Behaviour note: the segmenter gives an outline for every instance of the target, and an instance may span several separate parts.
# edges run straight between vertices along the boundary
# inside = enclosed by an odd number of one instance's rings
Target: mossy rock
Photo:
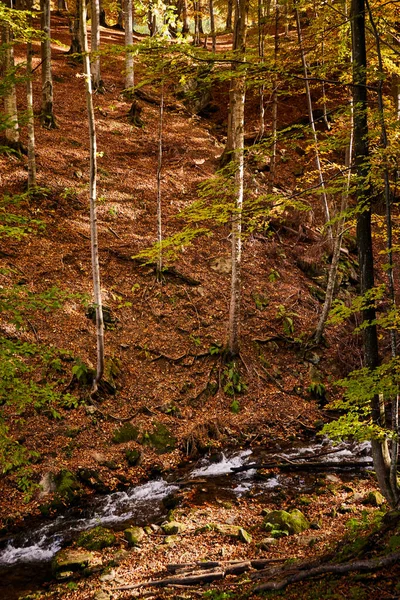
[[[85,575],[89,574],[102,567],[101,559],[95,556],[92,552],[73,549],[64,549],[57,553],[52,562],[52,571],[58,580],[68,579],[78,573]]]
[[[288,535],[297,534],[308,529],[311,525],[300,510],[294,509],[290,513],[284,510],[278,510],[267,513],[265,520],[264,528],[271,533],[272,537],[277,537],[272,533],[277,532],[283,532],[284,536],[286,531]]]
[[[382,506],[385,502],[385,499],[382,494],[378,491],[371,491],[369,493],[364,501],[364,504],[367,504],[373,506],[378,507]]]
[[[77,545],[86,549],[96,551],[101,550],[104,548],[109,547],[114,545],[116,541],[116,537],[113,532],[105,528],[98,526],[98,527],[82,533],[79,537],[77,541]]]
[[[146,535],[146,534],[143,528],[137,526],[133,526],[123,531],[124,532],[124,536],[130,546],[137,546],[142,542]]]
[[[130,466],[136,466],[140,464],[142,459],[142,455],[140,451],[136,449],[127,449],[125,453],[126,458],[129,465]]]
[[[68,500],[70,502],[80,493],[82,489],[79,483],[75,474],[68,470],[63,469],[55,475],[54,479],[56,487],[56,491],[57,495],[64,499]]]
[[[154,424],[154,428],[152,432],[146,431],[143,436],[142,440],[142,444],[151,446],[160,454],[162,454],[174,450],[176,443],[176,438],[172,434],[170,430],[162,423],[157,422]]]
[[[114,443],[118,444],[137,440],[139,433],[139,429],[133,425],[129,421],[123,425],[119,429],[115,430],[112,440]]]
[[[82,468],[78,470],[77,475],[80,481],[84,484],[98,492],[105,493],[110,491],[109,487],[103,482],[97,470],[93,469],[86,468]]]
[[[223,535],[224,535],[236,538],[241,541],[248,544],[252,542],[252,537],[246,530],[239,526],[226,524],[217,524],[212,526],[211,526],[214,530]]]
[[[166,535],[174,535],[179,534],[185,531],[186,527],[185,525],[176,521],[172,521],[168,523],[164,523],[161,527],[163,531]]]

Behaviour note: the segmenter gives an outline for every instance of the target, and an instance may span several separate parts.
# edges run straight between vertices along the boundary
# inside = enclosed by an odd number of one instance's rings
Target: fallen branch
[[[294,583],[328,573],[341,575],[356,571],[367,572],[376,570],[394,565],[400,560],[400,552],[369,560],[361,560],[343,564],[326,564],[312,568],[305,568],[301,571],[280,580],[267,582],[255,587],[252,592],[254,594],[269,590],[277,591],[282,589],[288,585]]]
[[[355,468],[359,467],[364,468],[372,465],[372,461],[355,461],[341,462],[341,463],[333,461],[320,462],[296,463],[288,461],[287,462],[275,463],[274,462],[268,463],[251,463],[237,467],[232,467],[230,471],[236,473],[254,469],[269,469],[292,470],[301,470],[306,471],[314,469],[336,469]]]

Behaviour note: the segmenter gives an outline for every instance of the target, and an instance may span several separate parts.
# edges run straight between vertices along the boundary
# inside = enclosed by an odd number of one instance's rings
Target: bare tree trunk
[[[200,43],[200,38],[199,17],[199,2],[198,0],[194,0],[193,2],[194,18],[194,33],[193,44],[195,45],[199,45]]]
[[[122,4],[123,0],[117,0],[117,8],[118,12],[117,21],[115,28],[121,31],[124,30],[124,13]]]
[[[164,100],[164,82],[162,78],[161,87],[161,91],[159,115],[159,125],[158,148],[157,180],[157,232],[158,254],[157,265],[156,269],[158,282],[162,280],[162,270],[163,266],[162,259],[162,198],[161,181],[162,169],[163,147],[163,122]]]
[[[157,28],[156,15],[154,11],[153,2],[153,0],[149,0],[148,11],[148,25],[150,37],[154,37],[155,36],[157,32]]]
[[[19,149],[20,145],[19,127],[18,120],[17,100],[15,83],[11,80],[6,87],[4,98],[4,114],[6,122],[4,132],[7,143],[11,148]],[[14,56],[14,50],[12,42],[12,36],[8,26],[4,25],[2,29],[2,40],[5,47],[3,67],[4,77],[12,77],[15,69]]]
[[[28,141],[28,189],[33,189],[36,185],[36,169],[35,146],[34,118],[33,105],[32,67],[32,42],[27,42],[27,79],[26,83],[27,95],[27,119]]]
[[[325,219],[327,224],[327,234],[328,240],[331,246],[333,237],[332,232],[332,228],[329,224],[330,220],[330,214],[324,179],[322,169],[319,152],[318,138],[315,126],[310,88],[308,78],[308,70],[304,48],[302,34],[299,12],[296,3],[295,6],[295,13],[297,26],[298,38],[304,72],[307,104],[308,108],[310,125],[313,133],[315,152],[315,159],[318,172],[319,181],[322,192],[323,207],[325,215]]]
[[[90,219],[92,271],[93,277],[94,299],[96,314],[97,361],[96,374],[93,381],[92,390],[92,395],[96,392],[100,381],[104,372],[104,329],[100,275],[98,244],[97,219],[97,205],[96,207],[97,193],[96,187],[97,179],[97,147],[91,76],[91,72],[88,48],[86,21],[86,4],[83,0],[81,3],[80,23],[81,21],[81,38],[84,54],[83,61],[86,86],[86,97],[89,128],[90,156],[90,180],[89,184],[90,194]]]
[[[82,52],[82,47],[80,31],[81,27],[80,25],[81,17],[81,4],[82,0],[75,0],[75,12],[69,15],[69,29],[71,36],[71,46],[67,54],[75,54],[80,55]]]
[[[265,38],[265,25],[264,4],[263,0],[258,0],[258,53],[260,62],[264,62]],[[264,101],[264,89],[265,87],[263,83],[259,89],[259,102],[260,112],[259,116],[260,120],[259,135],[260,140],[263,137],[265,129],[265,125],[264,118],[265,114]]]
[[[276,170],[277,148],[277,137],[278,115],[278,90],[279,82],[277,77],[273,82],[272,105],[272,149],[270,165],[270,178],[269,189],[272,190],[275,182]],[[274,43],[274,65],[277,65],[279,50],[279,6],[276,0],[274,1],[275,20]]]
[[[214,8],[214,4],[213,0],[209,0],[209,4],[210,24],[210,29],[212,40],[212,52],[215,53],[216,51],[216,36],[215,23]]]
[[[244,118],[245,96],[245,75],[239,76],[234,75],[231,80],[229,111],[231,115],[232,140],[231,159],[234,165],[235,179],[235,208],[232,217],[231,240],[232,269],[231,276],[231,293],[229,317],[229,332],[228,353],[232,358],[239,354],[239,341],[241,294],[241,254],[242,242],[241,238],[242,226],[242,214],[244,183]],[[247,5],[246,0],[235,0],[235,29],[233,43],[233,50],[236,58],[244,61],[246,38],[246,11]],[[237,70],[237,62],[232,67],[233,71]]]
[[[101,91],[103,88],[103,81],[101,80],[100,57],[98,53],[100,49],[100,7],[99,0],[91,0],[91,54],[92,56],[91,63],[92,85],[94,90]]]
[[[396,299],[394,279],[393,242],[393,233],[390,184],[389,171],[387,162],[384,167],[384,192],[386,212],[386,232],[387,258],[388,262],[386,271],[388,280],[389,297],[392,311],[396,311]],[[392,494],[397,503],[400,498],[400,492],[397,477],[397,467],[399,451],[398,441],[399,435],[399,392],[391,400],[392,426],[393,435],[391,446],[390,482]],[[375,39],[377,51],[379,70],[379,76],[377,89],[378,101],[378,106],[381,129],[381,145],[385,150],[388,146],[388,139],[385,118],[385,111],[383,97],[383,79],[384,72],[380,38],[372,13],[368,0],[366,0],[366,4]],[[392,327],[390,330],[391,350],[392,359],[396,359],[397,355],[397,334],[396,329]]]
[[[232,25],[233,5],[233,0],[228,0],[227,3],[227,8],[226,27],[226,31],[231,33],[232,29]]]
[[[321,341],[324,330],[332,304],[334,296],[337,278],[337,273],[339,264],[345,220],[345,212],[347,208],[351,177],[351,173],[350,166],[352,161],[353,145],[353,108],[351,114],[349,147],[346,152],[346,158],[345,165],[347,169],[347,177],[344,191],[343,191],[340,210],[340,214],[337,222],[333,250],[332,259],[329,272],[324,303],[320,317],[314,336],[315,341],[318,345]]]
[[[51,32],[50,23],[51,19],[50,0],[40,0],[41,18],[41,27],[45,37],[41,44],[42,72],[42,96],[41,119],[41,125],[47,129],[52,129],[57,127],[53,111],[53,85],[51,67],[51,43],[50,36]]]
[[[125,45],[131,47],[133,46],[133,4],[132,0],[125,0],[124,8],[125,10]],[[126,60],[125,64],[126,68],[125,83],[125,89],[133,92],[134,84],[134,60],[132,52],[127,51],[126,56]]]
[[[365,29],[365,0],[351,0],[351,21],[353,60],[353,94],[354,116],[354,149],[355,165],[358,182],[357,189],[357,201],[359,209],[357,213],[357,237],[360,279],[360,292],[363,297],[374,287],[374,267],[371,222],[371,191],[369,181],[370,168],[369,161],[367,109],[367,85],[366,75],[367,67]],[[387,440],[371,439],[374,465],[378,483],[382,492],[391,506],[396,506],[398,500],[392,488],[390,471],[391,467]],[[372,371],[378,367],[379,363],[378,340],[375,322],[376,314],[374,306],[369,304],[362,312],[362,320],[366,325],[363,329],[364,363],[366,367]],[[371,402],[371,414],[373,423],[380,425],[381,421],[381,415],[379,397],[375,395]]]
[[[187,0],[181,0],[181,9],[182,29],[182,34],[185,38],[188,34],[190,29],[189,30],[188,15],[188,11]]]

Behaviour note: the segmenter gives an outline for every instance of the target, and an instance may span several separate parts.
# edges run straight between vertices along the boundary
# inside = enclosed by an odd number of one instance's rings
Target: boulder
[[[95,528],[88,531],[83,532],[79,537],[77,541],[77,545],[86,549],[95,551],[100,550],[106,547],[109,547],[114,545],[116,541],[116,537],[113,532],[105,528],[99,526]]]
[[[166,535],[174,535],[179,534],[185,531],[186,527],[185,525],[176,521],[170,521],[172,522],[164,523],[161,527],[163,531]]]
[[[217,524],[213,527],[219,534],[225,535],[236,538],[243,542],[248,544],[251,543],[252,539],[251,535],[243,528],[239,526],[227,524]]]
[[[124,536],[130,546],[137,546],[142,542],[146,535],[146,534],[143,528],[137,526],[133,526],[123,531],[124,532]]]
[[[364,504],[368,504],[373,506],[378,507],[382,506],[385,502],[385,499],[382,494],[378,491],[371,491],[367,496],[364,501]]]
[[[96,556],[93,552],[67,548],[57,553],[52,562],[52,569],[53,573],[57,579],[61,580],[70,578],[77,574],[86,575],[90,574],[101,568],[102,562],[100,558]]]
[[[290,513],[284,510],[277,510],[267,513],[265,519],[264,527],[266,530],[271,532],[272,537],[276,537],[275,532],[280,532],[284,535],[289,535],[301,533],[309,528],[310,524],[301,511],[294,509]]]

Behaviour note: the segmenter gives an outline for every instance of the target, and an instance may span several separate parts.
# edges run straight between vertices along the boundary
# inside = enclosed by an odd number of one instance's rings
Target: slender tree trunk
[[[322,192],[323,207],[325,215],[325,219],[327,224],[327,234],[328,240],[331,246],[333,237],[332,232],[332,228],[329,224],[330,220],[330,214],[324,178],[320,159],[318,139],[314,120],[311,93],[308,77],[308,70],[304,48],[299,12],[296,3],[295,6],[295,12],[297,27],[299,45],[300,49],[305,81],[306,94],[310,125],[313,133],[315,153],[315,159],[318,173],[319,181]]]
[[[188,13],[188,9],[187,0],[181,0],[181,9],[182,29],[182,34],[185,38],[188,34],[190,29],[189,30]]]
[[[9,146],[15,149],[20,149],[20,143],[17,103],[16,88],[15,83],[11,80],[8,84],[4,96],[4,114],[6,122],[4,132],[5,138]],[[5,47],[3,66],[3,72],[4,78],[13,76],[15,68],[14,59],[14,50],[10,30],[8,26],[4,25],[2,29],[2,41]]]
[[[162,194],[161,183],[162,169],[163,147],[163,123],[164,101],[164,82],[162,78],[161,86],[161,90],[159,114],[159,124],[158,147],[157,181],[157,232],[158,254],[157,265],[156,269],[158,282],[162,280],[162,270],[163,266],[162,257]]]
[[[124,17],[123,4],[122,6],[123,0],[117,0],[117,8],[118,12],[117,21],[115,28],[121,31],[124,30]]]
[[[71,46],[67,54],[75,54],[80,55],[82,52],[82,47],[80,31],[81,27],[80,23],[81,19],[81,6],[82,0],[75,0],[75,12],[69,16],[69,29],[71,36]]]
[[[198,0],[194,0],[193,2],[194,18],[194,33],[193,44],[195,45],[199,45],[200,43],[200,38],[199,17],[199,2]]]
[[[233,5],[233,0],[228,0],[227,3],[227,11],[226,22],[226,26],[225,28],[227,32],[231,32],[232,30],[232,25]]]
[[[47,129],[57,128],[56,122],[53,111],[53,85],[51,67],[51,41],[50,37],[51,31],[50,23],[51,19],[50,0],[40,0],[41,18],[41,25],[45,38],[41,43],[42,73],[42,96],[41,119],[41,125]]]
[[[94,90],[101,91],[103,88],[103,83],[101,79],[100,58],[98,53],[100,49],[100,5],[99,0],[91,0],[91,53],[92,57],[91,62],[92,84]]]
[[[154,11],[153,0],[149,0],[148,11],[148,25],[150,38],[155,36],[157,32],[157,28],[156,15]]]
[[[345,214],[348,204],[348,200],[351,178],[351,173],[350,166],[352,161],[353,147],[353,109],[352,107],[351,116],[349,146],[346,153],[346,158],[345,165],[347,169],[347,174],[345,186],[342,197],[339,216],[337,222],[333,248],[332,259],[329,271],[328,280],[326,290],[325,299],[318,324],[314,336],[316,344],[320,344],[324,330],[333,301],[335,292],[340,255],[344,230],[345,218]]]
[[[81,39],[84,53],[83,62],[86,86],[86,96],[89,130],[90,156],[90,179],[89,183],[90,197],[90,219],[92,271],[93,277],[94,299],[96,314],[97,361],[96,374],[93,381],[92,390],[92,395],[96,392],[100,381],[104,372],[104,329],[100,273],[98,245],[97,218],[97,205],[96,207],[97,193],[96,187],[97,179],[97,149],[92,87],[90,62],[88,50],[88,45],[86,23],[86,2],[81,2]]]
[[[275,182],[277,151],[277,137],[278,115],[278,91],[279,81],[277,77],[276,77],[273,83],[272,104],[272,149],[270,165],[270,181],[269,186],[270,192]],[[279,49],[279,6],[276,0],[274,3],[275,18],[274,45],[274,64],[277,68]]]
[[[231,293],[229,317],[229,331],[228,354],[232,357],[239,355],[240,331],[241,283],[242,214],[244,183],[244,118],[245,96],[245,75],[239,76],[234,75],[231,80],[229,111],[231,115],[230,124],[232,131],[232,146],[230,157],[234,165],[235,189],[235,208],[232,217],[231,240],[232,269],[231,276]],[[235,0],[235,27],[233,43],[234,56],[242,61],[245,57],[246,29],[246,13],[247,5],[246,0]],[[237,62],[231,66],[233,71],[237,70]]]
[[[371,191],[369,181],[370,164],[369,166],[366,71],[367,65],[365,31],[365,0],[351,0],[351,20],[353,63],[353,94],[354,116],[354,160],[356,173],[358,181],[357,186],[357,238],[360,276],[360,292],[363,297],[374,287],[374,267],[371,222]],[[390,459],[387,442],[372,438],[371,442],[375,471],[380,488],[391,506],[396,506],[397,500],[391,487],[390,466]],[[362,310],[362,320],[366,325],[363,329],[364,363],[366,367],[373,371],[379,364],[379,358],[377,332],[374,322],[376,317],[375,308],[371,305]],[[371,414],[373,422],[379,425],[381,421],[381,415],[379,397],[375,396],[371,402]]]
[[[215,25],[214,6],[214,2],[213,0],[209,0],[209,4],[210,24],[210,31],[212,39],[212,52],[215,53],[216,51],[216,34]]]
[[[28,141],[28,189],[34,188],[36,185],[36,169],[35,146],[34,116],[33,107],[33,97],[32,74],[32,42],[27,42],[27,79],[26,83],[27,95],[27,119]]]
[[[131,47],[133,46],[133,4],[132,0],[125,0],[124,8],[125,10],[125,45]],[[125,89],[133,91],[134,85],[134,60],[132,52],[127,51],[126,56],[126,60],[125,64],[126,68],[125,81]]]
[[[387,267],[386,271],[388,282],[389,297],[392,311],[396,311],[396,299],[394,279],[393,242],[393,236],[392,213],[391,205],[392,201],[390,189],[389,166],[385,163],[383,174],[384,180],[384,192],[386,212],[386,225]],[[381,129],[381,144],[385,151],[388,146],[388,139],[385,118],[385,110],[383,96],[383,91],[384,71],[380,39],[368,0],[366,0],[366,5],[368,12],[375,39],[377,51],[379,71],[379,76],[377,89],[378,101],[378,106]],[[399,452],[399,392],[391,400],[392,425],[392,430],[394,434],[391,445],[390,485],[394,499],[398,502],[400,498],[400,492],[397,477],[397,467]],[[392,359],[396,359],[397,355],[397,334],[396,329],[392,327],[390,330],[391,350]]]
[[[265,25],[264,4],[264,0],[258,0],[258,53],[261,64],[264,60],[265,33]],[[263,137],[265,129],[265,125],[264,118],[265,114],[264,101],[264,89],[265,87],[263,83],[259,89],[259,102],[260,112],[259,116],[260,120],[259,135],[260,140]]]

